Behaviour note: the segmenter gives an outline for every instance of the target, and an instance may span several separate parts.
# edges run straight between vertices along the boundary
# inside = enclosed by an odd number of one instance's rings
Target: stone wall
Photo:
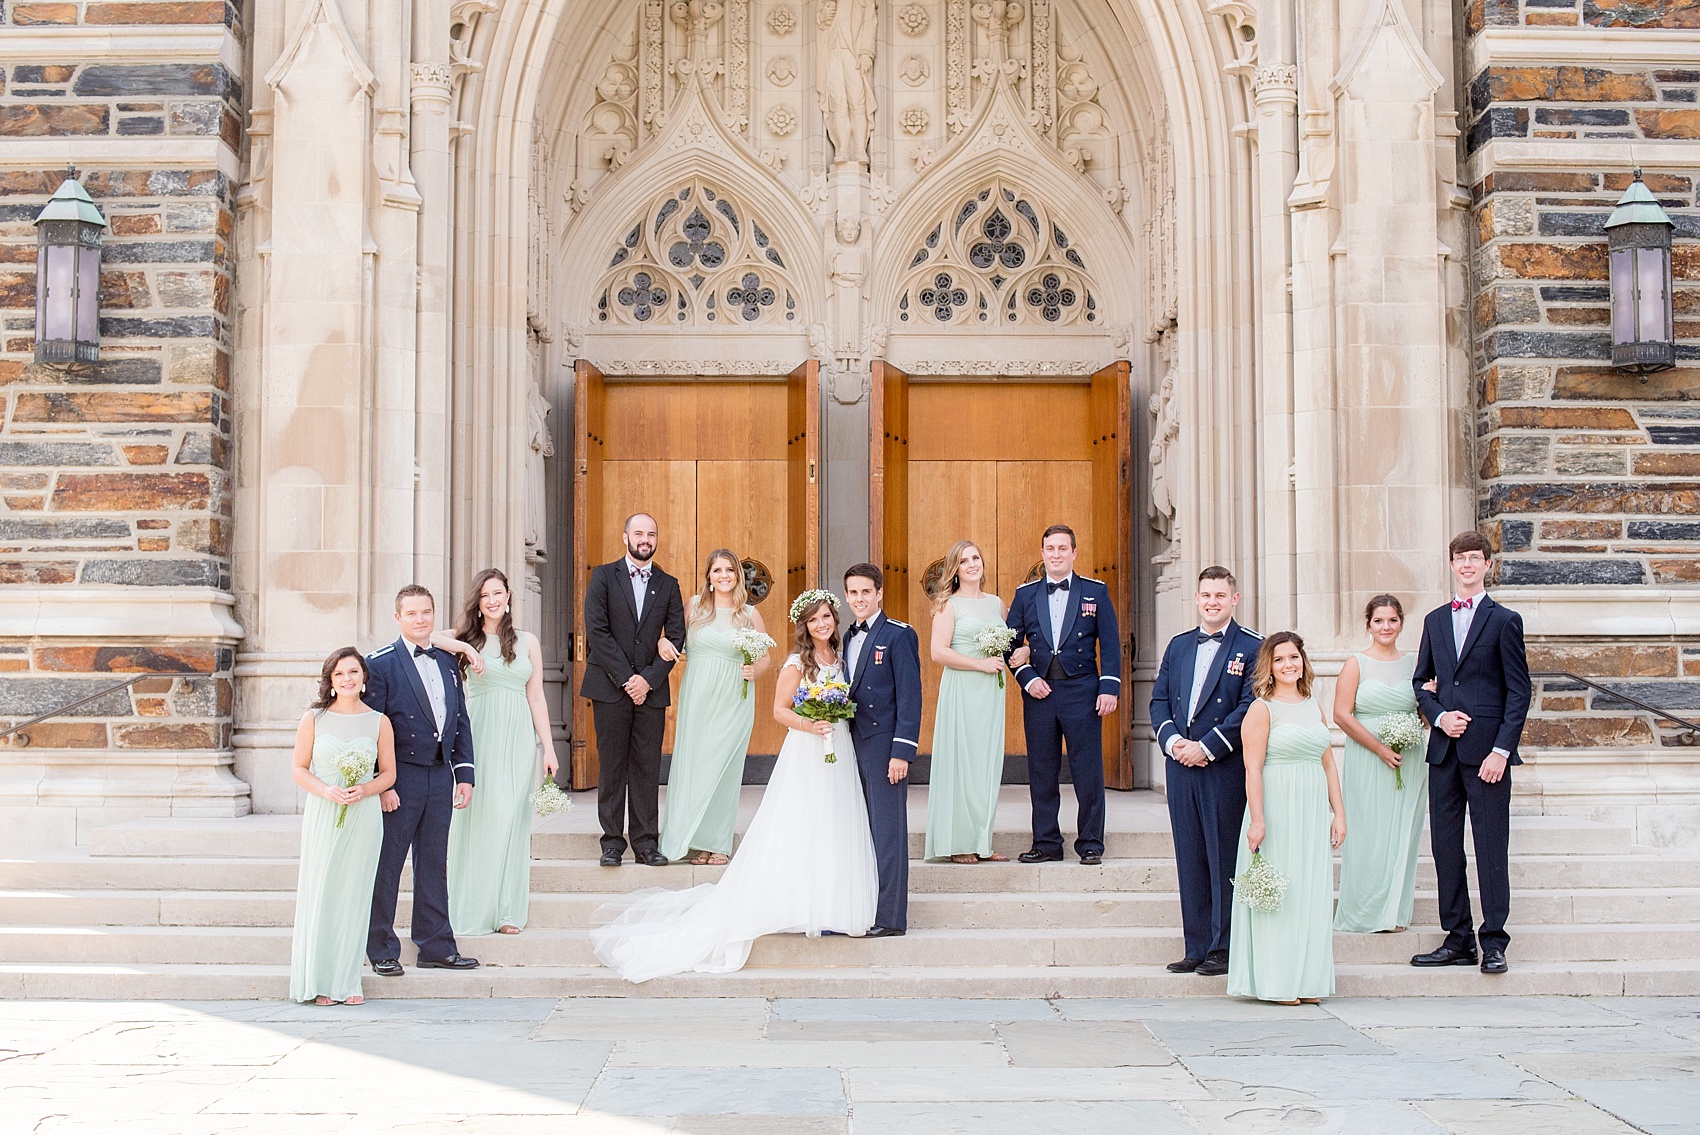
[[[0,375],[0,722],[13,723],[144,670],[175,676],[148,679],[56,721],[33,727],[4,754],[0,812],[35,795],[32,836],[53,842],[95,818],[127,814],[245,810],[242,788],[229,776],[234,625],[228,614],[231,568],[231,330],[233,190],[243,102],[236,9],[223,3],[14,3],[0,20]],[[101,362],[78,371],[33,364],[35,215],[64,177],[69,162],[108,221],[101,277]]]

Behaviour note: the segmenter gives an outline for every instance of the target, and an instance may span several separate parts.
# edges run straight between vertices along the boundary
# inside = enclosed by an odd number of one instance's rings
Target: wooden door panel
[[[694,383],[650,383],[616,382],[607,385],[605,418],[606,460],[652,460],[664,458],[693,458],[696,454],[701,393]]]
[[[701,588],[700,574],[713,550],[725,547],[741,557],[753,558],[768,567],[771,574],[784,562],[788,541],[786,510],[781,505],[786,489],[787,463],[783,460],[761,461],[698,461],[697,466],[697,554],[687,591]],[[779,643],[773,654],[772,669],[754,684],[749,696],[756,700],[755,723],[748,752],[763,755],[776,754],[784,738],[784,728],[774,721],[771,712],[778,667],[789,652],[790,630],[782,582],[778,582],[768,598],[757,607],[769,634]]]
[[[706,382],[700,385],[694,410],[697,414],[693,454],[699,460],[735,461],[740,460],[767,460],[784,461],[786,457],[787,391],[785,384],[773,381],[756,382]]]
[[[910,576],[909,565],[909,383],[907,374],[880,359],[873,363],[870,397],[870,562],[880,566],[886,577],[885,606],[891,616],[903,621],[920,612],[909,603]]]
[[[1116,610],[1121,637],[1115,648],[1120,655],[1123,692],[1117,714],[1105,718],[1103,742],[1107,786],[1130,790],[1133,786],[1131,722],[1133,710],[1126,700],[1132,691],[1132,629],[1137,623],[1131,602],[1131,578],[1130,405],[1129,364],[1121,361],[1093,375],[1090,435],[1092,448],[1094,516],[1095,532],[1101,537],[1083,550],[1082,563],[1092,564],[1089,573],[1106,581]]]
[[[809,359],[786,377],[786,433],[787,487],[785,495],[788,543],[783,591],[788,609],[791,600],[804,591],[820,585],[821,575],[819,526],[820,394],[817,362]]]
[[[597,784],[597,763],[593,741],[593,723],[587,700],[577,695],[587,659],[583,601],[592,562],[592,534],[602,529],[601,476],[605,431],[605,383],[601,371],[583,359],[575,363],[574,405],[573,512],[571,575],[573,589],[574,633],[568,702],[572,706],[571,783],[575,789],[586,789]]]
[[[998,466],[995,462],[940,461],[910,464],[907,545],[912,551],[912,565],[904,594],[909,618],[919,637],[924,694],[920,752],[931,753],[935,705],[942,668],[930,658],[932,618],[931,602],[923,589],[924,575],[931,564],[942,557],[956,540],[965,538],[977,541],[990,564],[997,562]],[[889,608],[894,588],[888,583],[887,604]]]
[[[978,459],[1041,461],[1090,459],[1088,429],[1091,389],[1087,384],[1076,383],[926,383],[910,385],[908,411],[913,426],[909,452],[910,461]]]

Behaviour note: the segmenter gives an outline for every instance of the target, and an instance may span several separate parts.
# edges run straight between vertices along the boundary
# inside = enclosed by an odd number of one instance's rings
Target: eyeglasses
[[[1467,552],[1453,556],[1452,560],[1456,563],[1460,562],[1468,564],[1474,564],[1481,565],[1487,563],[1487,558],[1482,554],[1478,552]]]

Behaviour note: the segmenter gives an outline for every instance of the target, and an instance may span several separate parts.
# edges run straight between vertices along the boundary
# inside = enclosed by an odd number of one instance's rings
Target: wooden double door
[[[1008,605],[1018,585],[1041,573],[1040,536],[1049,524],[1065,523],[1075,530],[1079,549],[1076,571],[1108,582],[1119,615],[1123,676],[1131,671],[1129,435],[1128,365],[1120,362],[1082,381],[914,381],[894,367],[876,362],[873,376],[870,507],[872,559],[886,572],[885,605],[892,615],[914,625],[921,639],[925,700],[920,752],[930,752],[940,668],[929,657],[931,610],[929,567],[936,577],[947,549],[958,539],[974,540],[986,560],[989,587]],[[1113,787],[1132,788],[1130,713],[1126,704],[1103,724],[1106,783]],[[1012,756],[1025,753],[1020,694],[1011,683],[1006,698],[1005,748]]]
[[[677,578],[685,598],[701,589],[707,555],[723,547],[752,562],[772,584],[757,607],[783,658],[792,630],[786,616],[791,600],[819,578],[818,371],[812,361],[788,376],[751,380],[648,381],[605,378],[593,365],[578,362],[575,389],[574,540],[575,595],[582,598],[590,569],[623,555],[622,523],[639,510],[655,516],[660,538],[655,562]],[[598,777],[594,727],[586,700],[575,695],[586,663],[582,602],[575,602],[573,782],[578,789],[594,786]],[[784,733],[770,713],[778,664],[751,689],[757,709],[750,753],[777,754]],[[673,703],[687,662],[673,669]],[[674,714],[669,712],[664,751],[671,752]]]

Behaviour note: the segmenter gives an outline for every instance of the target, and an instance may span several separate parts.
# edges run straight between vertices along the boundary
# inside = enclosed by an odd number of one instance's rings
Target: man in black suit
[[[844,658],[857,713],[847,722],[854,744],[875,853],[879,885],[875,923],[866,937],[903,936],[906,932],[909,853],[907,799],[909,764],[917,752],[922,712],[922,688],[917,634],[912,627],[883,613],[883,574],[878,566],[863,562],[846,569],[844,592],[854,618],[845,635]]]
[[[616,561],[596,567],[591,574],[584,602],[588,660],[579,693],[592,701],[599,763],[599,816],[602,829],[602,866],[619,866],[628,839],[638,863],[664,867],[669,861],[659,853],[659,780],[666,708],[670,702],[669,676],[674,663],[659,656],[658,647],[663,634],[677,652],[685,646],[683,602],[677,580],[652,563],[659,539],[655,519],[639,512],[627,519],[621,536],[628,553]]]
[[[1532,695],[1521,617],[1484,594],[1492,549],[1485,537],[1471,530],[1452,539],[1449,549],[1451,569],[1457,583],[1454,599],[1427,614],[1412,683],[1422,716],[1433,726],[1427,746],[1431,840],[1437,875],[1439,916],[1448,937],[1438,949],[1411,958],[1414,966],[1477,965],[1479,941],[1482,973],[1505,974],[1509,901],[1508,851],[1511,786],[1509,766],[1522,763],[1517,751]],[[1479,932],[1473,928],[1464,840],[1466,812],[1473,832],[1483,916]]]
[[[367,953],[377,975],[401,976],[399,941],[394,926],[401,872],[411,849],[413,861],[412,940],[418,948],[420,968],[471,969],[479,961],[459,955],[448,913],[446,861],[452,811],[469,805],[474,785],[472,737],[458,666],[445,653],[430,646],[435,614],[433,597],[425,587],[410,583],[397,594],[395,617],[402,637],[368,655],[367,706],[388,716],[393,729],[397,776],[394,787],[380,795],[385,832],[372,898]]]

